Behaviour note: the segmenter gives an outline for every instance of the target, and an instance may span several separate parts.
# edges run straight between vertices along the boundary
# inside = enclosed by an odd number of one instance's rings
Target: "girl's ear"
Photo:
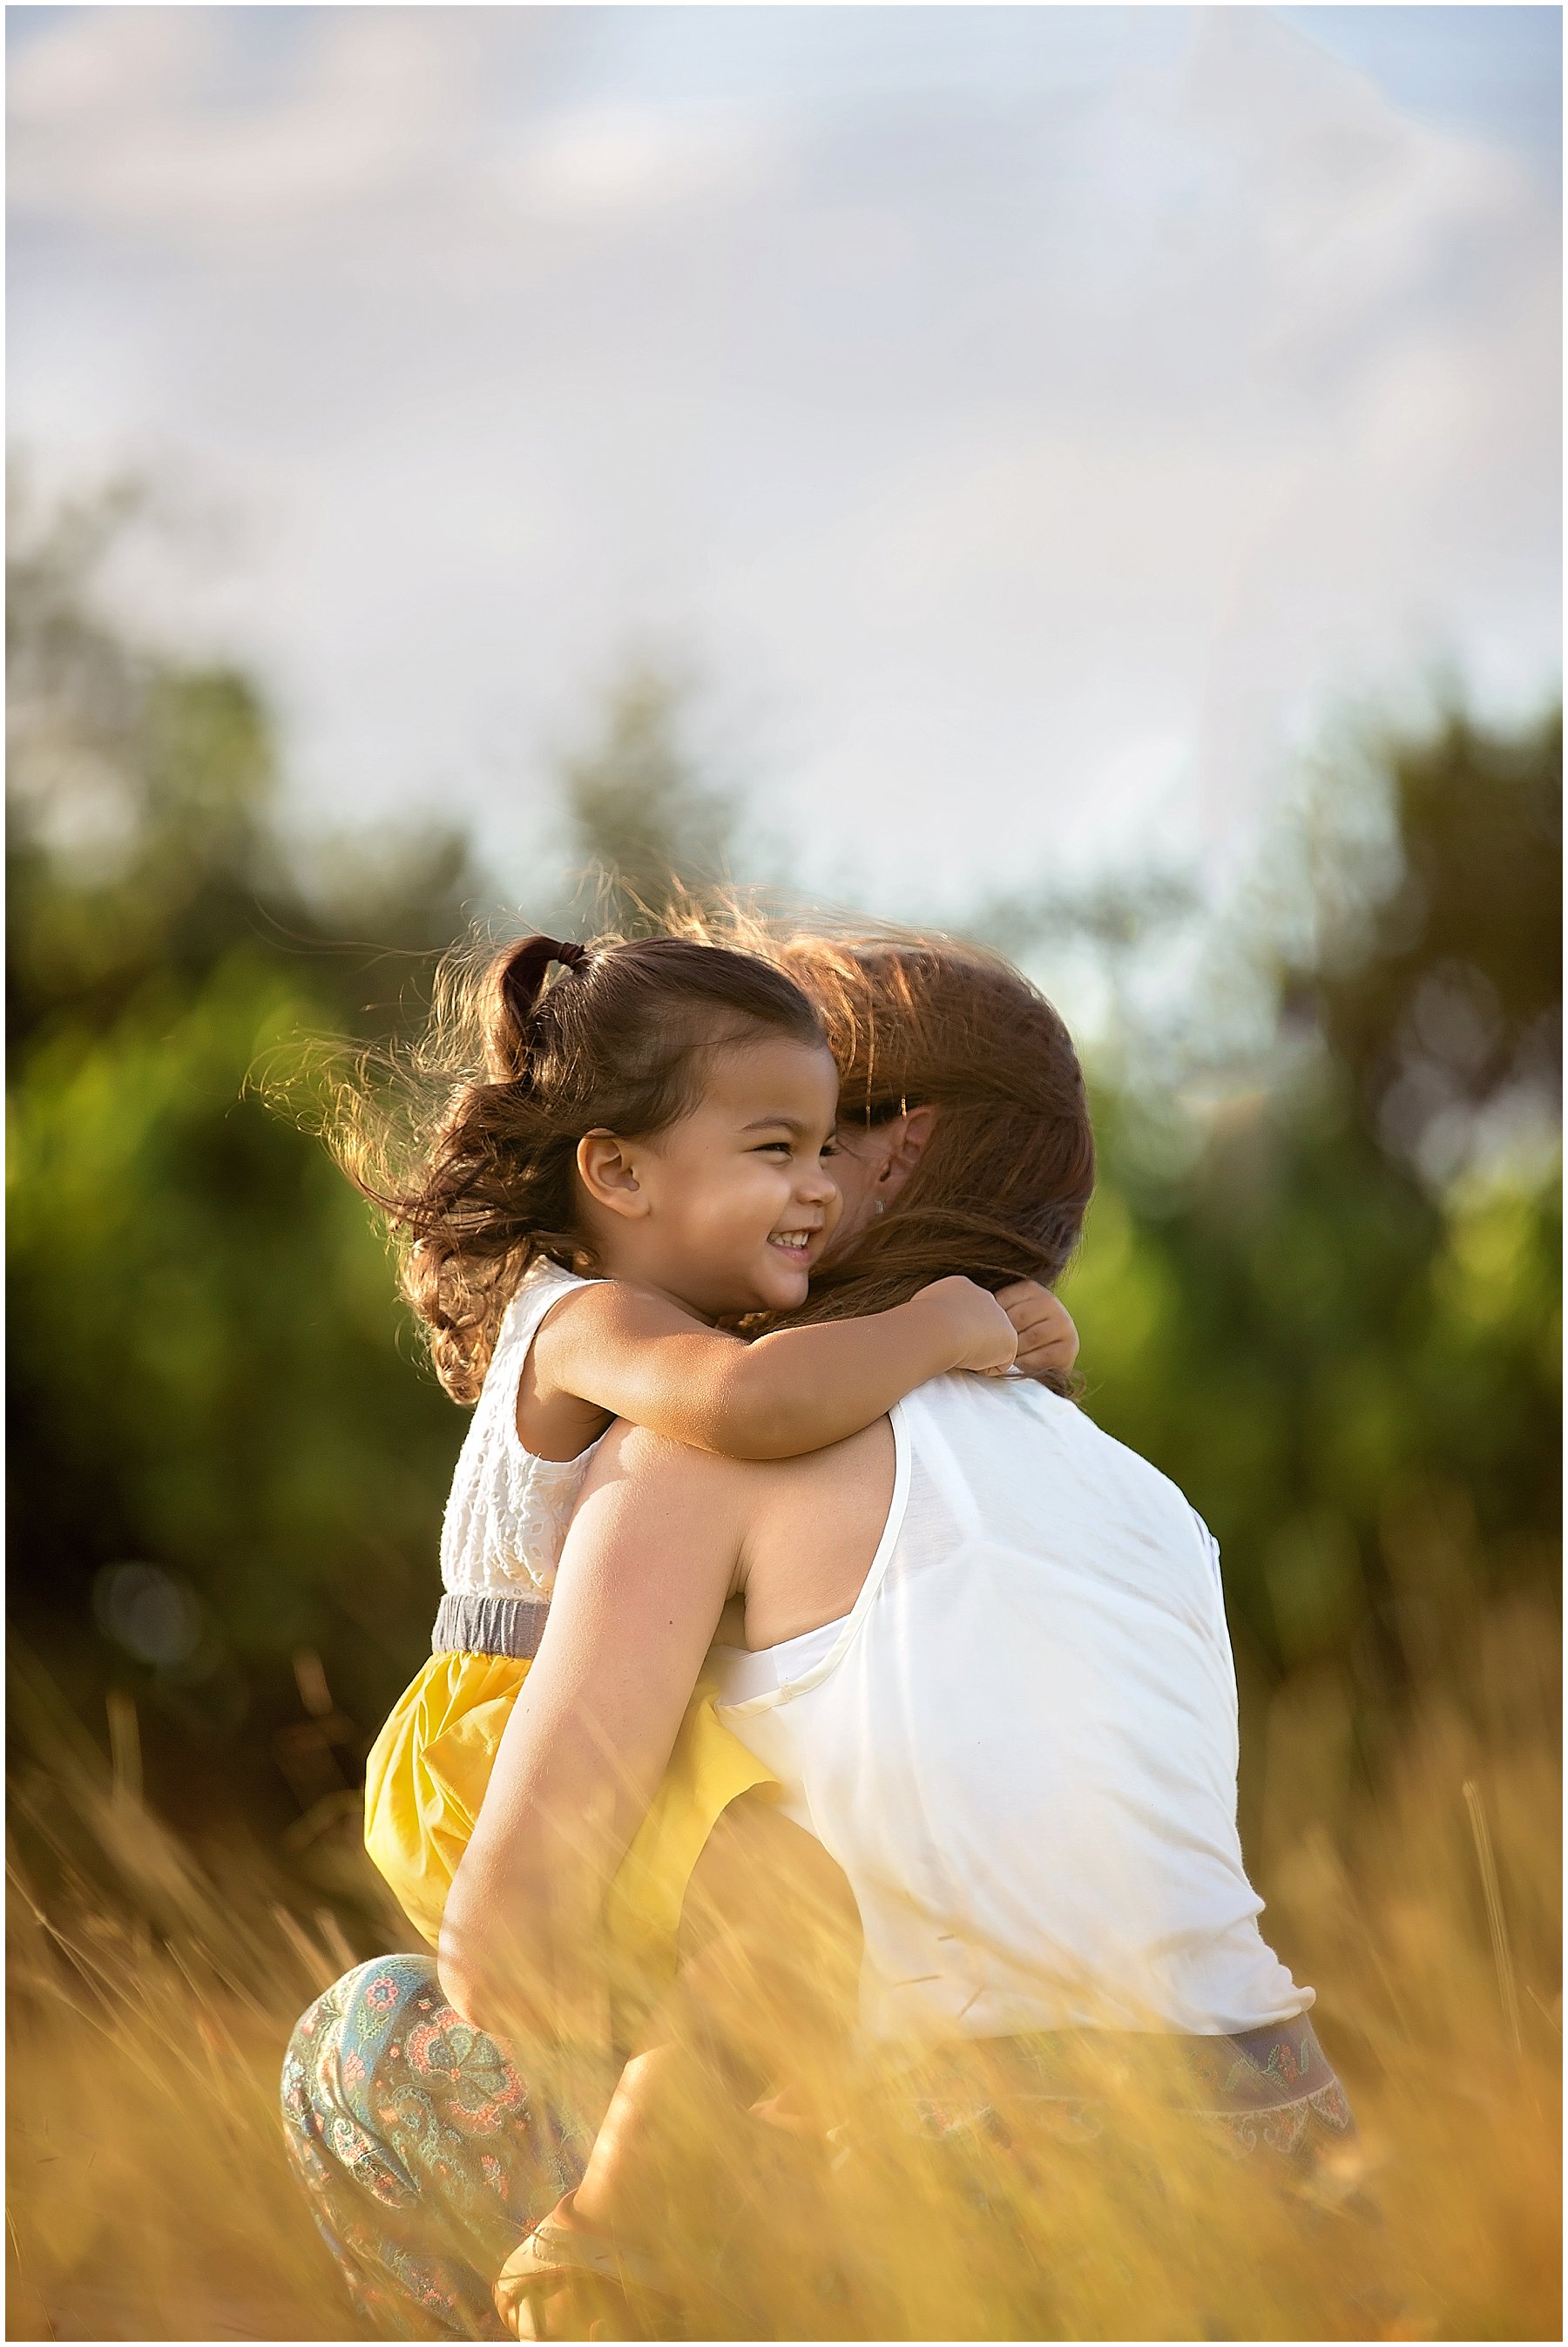
[[[604,1131],[595,1131],[584,1136],[577,1145],[576,1161],[579,1177],[593,1204],[628,1219],[640,1219],[648,1212],[648,1202],[640,1185],[626,1145],[620,1139]]]
[[[928,1143],[938,1112],[934,1106],[923,1104],[903,1113],[886,1128],[886,1156],[876,1180],[875,1195],[883,1204],[890,1202],[901,1190],[916,1168]]]

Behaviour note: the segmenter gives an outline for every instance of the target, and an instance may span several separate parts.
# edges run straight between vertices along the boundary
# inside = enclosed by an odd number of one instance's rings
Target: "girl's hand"
[[[1019,1373],[1037,1378],[1049,1373],[1064,1374],[1072,1368],[1079,1351],[1079,1336],[1071,1316],[1054,1295],[1030,1279],[1009,1285],[997,1292],[995,1302],[1001,1307],[1016,1333],[1017,1349],[1015,1366]]]
[[[1000,1375],[1013,1365],[1019,1347],[1013,1323],[997,1298],[963,1276],[951,1276],[928,1285],[915,1299],[917,1304],[939,1312],[953,1341],[949,1368]]]

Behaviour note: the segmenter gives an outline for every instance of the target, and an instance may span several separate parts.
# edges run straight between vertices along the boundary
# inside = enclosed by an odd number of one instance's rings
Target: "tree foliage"
[[[230,670],[186,667],[135,648],[92,610],[91,583],[108,523],[96,509],[40,534],[15,532],[7,604],[12,688],[8,807],[10,1507],[11,1620],[92,1716],[108,1679],[128,1677],[177,1755],[191,1745],[219,1765],[204,1778],[170,1760],[167,1789],[175,1802],[229,1784],[244,1800],[288,1805],[273,1740],[300,1710],[292,1657],[321,1653],[349,1713],[371,1723],[399,1677],[432,1589],[441,1499],[462,1426],[417,1358],[394,1297],[384,1248],[318,1143],[267,1109],[252,1079],[272,1060],[294,1061],[307,1038],[376,1040],[417,1013],[432,957],[458,933],[477,882],[462,839],[434,832],[360,854],[355,887],[335,906],[293,871],[278,826],[274,728],[255,685]],[[330,1790],[334,1770],[321,1754],[317,1790]]]
[[[1560,1113],[1562,1052],[1562,709],[1506,737],[1482,729],[1462,708],[1451,708],[1426,737],[1385,743],[1383,762],[1400,846],[1392,886],[1350,919],[1332,898],[1326,906],[1319,966],[1296,975],[1311,994],[1327,1046],[1352,1080],[1357,1109],[1377,1138],[1400,1161],[1444,1166],[1461,1153],[1479,1111]]]
[[[417,1011],[432,953],[461,934],[487,895],[463,839],[440,831],[302,858],[283,844],[272,717],[251,679],[137,650],[92,610],[100,516],[15,535],[10,593],[11,1579],[13,1620],[93,1720],[111,1683],[129,1688],[151,1726],[154,1795],[174,1811],[228,1794],[274,1822],[348,1792],[363,1743],[422,1654],[435,1603],[439,1514],[464,1423],[424,1368],[371,1220],[313,1138],[264,1107],[253,1071],[310,1035],[383,1036]],[[1091,1413],[1178,1480],[1219,1534],[1244,1668],[1327,1672],[1348,1690],[1367,1749],[1486,1582],[1556,1573],[1558,1220],[1554,1181],[1457,1142],[1555,1101],[1560,719],[1505,735],[1451,714],[1423,738],[1387,742],[1374,763],[1389,847],[1374,886],[1320,858],[1312,950],[1281,951],[1278,1045],[1202,1111],[1108,1072],[1096,1088],[1103,1175],[1071,1286]],[[608,876],[605,912],[652,927],[678,890],[722,875],[736,833],[734,803],[692,773],[670,688],[643,674],[611,701],[598,746],[565,764],[561,792],[577,853]],[[1168,891],[1153,908],[1099,907],[1118,951],[1141,921],[1180,914]]]
[[[671,907],[693,892],[727,881],[739,823],[736,798],[700,778],[682,743],[682,694],[666,673],[641,664],[630,669],[611,690],[598,742],[566,761],[561,778],[569,834],[588,881],[597,888],[596,925],[626,935],[655,933]]]

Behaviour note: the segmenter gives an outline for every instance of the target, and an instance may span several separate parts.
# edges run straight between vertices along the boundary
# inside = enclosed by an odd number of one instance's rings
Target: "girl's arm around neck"
[[[704,1326],[666,1298],[610,1280],[582,1290],[559,1306],[535,1339],[535,1375],[540,1399],[568,1393],[648,1430],[740,1460],[784,1459],[833,1445],[873,1423],[919,1384],[952,1369],[1004,1370],[1013,1360],[1017,1335],[995,1298],[962,1276],[935,1282],[909,1302],[876,1315],[773,1332],[750,1345]]]

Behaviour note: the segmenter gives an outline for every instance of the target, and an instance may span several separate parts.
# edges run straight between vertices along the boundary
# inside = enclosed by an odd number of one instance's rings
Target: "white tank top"
[[[596,1442],[567,1462],[542,1460],[526,1450],[517,1428],[518,1382],[535,1336],[548,1310],[566,1295],[589,1283],[540,1257],[529,1267],[507,1308],[456,1467],[444,1520],[441,1546],[442,1583],[447,1592],[510,1596],[549,1595],[575,1504]]]
[[[782,1781],[785,1811],[816,1835],[848,1876],[866,1929],[861,2017],[870,2034],[890,2040],[1003,2035],[1080,2025],[1221,2034],[1293,2017],[1312,2003],[1263,1942],[1236,1834],[1237,1701],[1214,1542],[1176,1487],[1071,1405],[1031,1383],[953,1375],[930,1381],[893,1410],[897,1480],[886,1526],[854,1610],[840,1622],[759,1655],[716,1647],[721,1719]]]

